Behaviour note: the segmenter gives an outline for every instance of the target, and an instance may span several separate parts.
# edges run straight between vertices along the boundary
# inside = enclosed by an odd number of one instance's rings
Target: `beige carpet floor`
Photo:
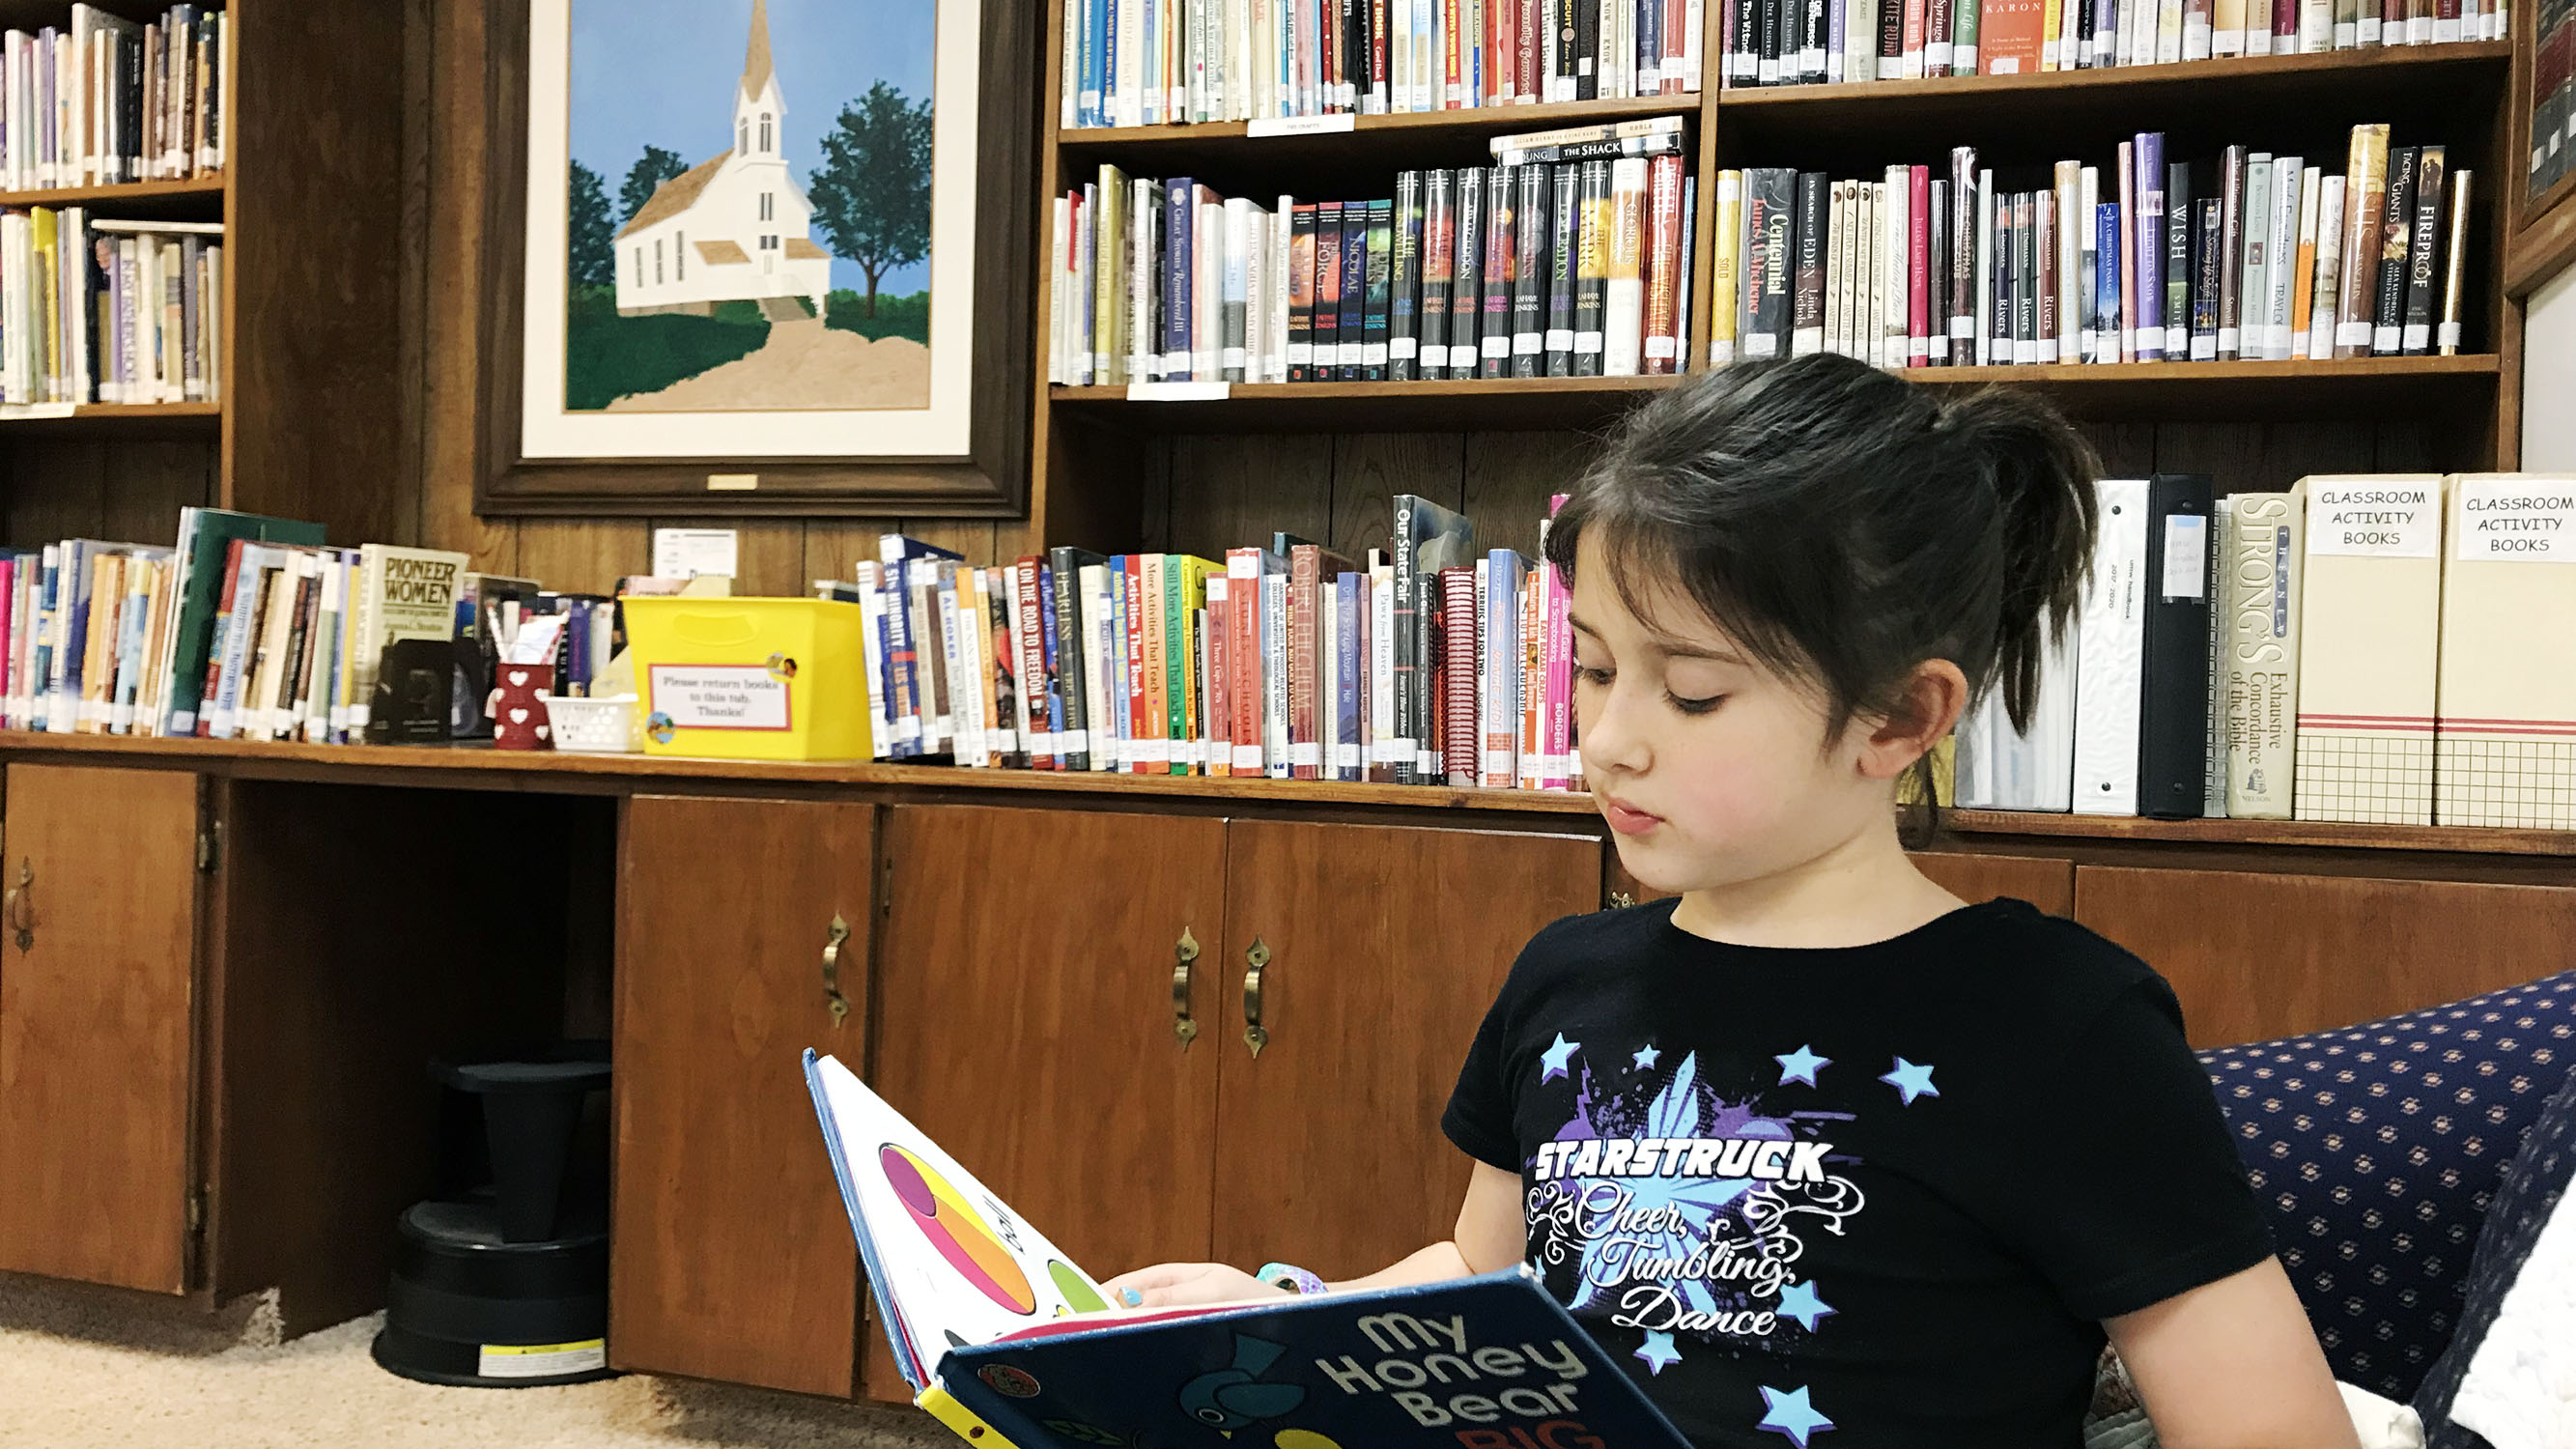
[[[916,1412],[637,1375],[573,1387],[497,1390],[433,1387],[387,1375],[367,1355],[378,1322],[373,1316],[280,1343],[270,1305],[251,1298],[211,1316],[144,1297],[0,1274],[0,1445],[12,1449],[561,1449],[929,1449],[959,1442]]]

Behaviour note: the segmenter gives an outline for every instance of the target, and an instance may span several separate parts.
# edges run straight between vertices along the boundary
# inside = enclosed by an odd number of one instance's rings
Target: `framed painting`
[[[497,0],[492,15],[483,396],[477,511],[490,515],[723,513],[1014,516],[1026,508],[1034,378],[1033,158],[1037,143],[1035,0]]]

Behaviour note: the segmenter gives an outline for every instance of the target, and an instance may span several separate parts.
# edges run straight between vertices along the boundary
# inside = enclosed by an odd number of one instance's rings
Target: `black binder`
[[[2204,813],[2210,698],[2210,541],[2213,531],[2214,482],[2205,474],[2156,474],[2149,484],[2138,790],[2139,814],[2160,819],[2197,819]]]

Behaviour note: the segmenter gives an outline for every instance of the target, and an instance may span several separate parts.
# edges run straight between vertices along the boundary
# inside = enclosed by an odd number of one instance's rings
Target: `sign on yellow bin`
[[[628,597],[622,603],[644,720],[644,753],[756,759],[866,759],[873,756],[864,646],[864,610],[856,603],[803,598]]]

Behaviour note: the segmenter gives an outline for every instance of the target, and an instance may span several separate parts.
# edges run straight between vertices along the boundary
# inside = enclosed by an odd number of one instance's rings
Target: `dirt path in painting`
[[[906,338],[867,339],[849,331],[831,329],[819,318],[773,323],[767,341],[759,350],[653,393],[632,395],[610,402],[607,411],[732,411],[786,409],[907,409],[927,407],[929,398],[928,349]]]

